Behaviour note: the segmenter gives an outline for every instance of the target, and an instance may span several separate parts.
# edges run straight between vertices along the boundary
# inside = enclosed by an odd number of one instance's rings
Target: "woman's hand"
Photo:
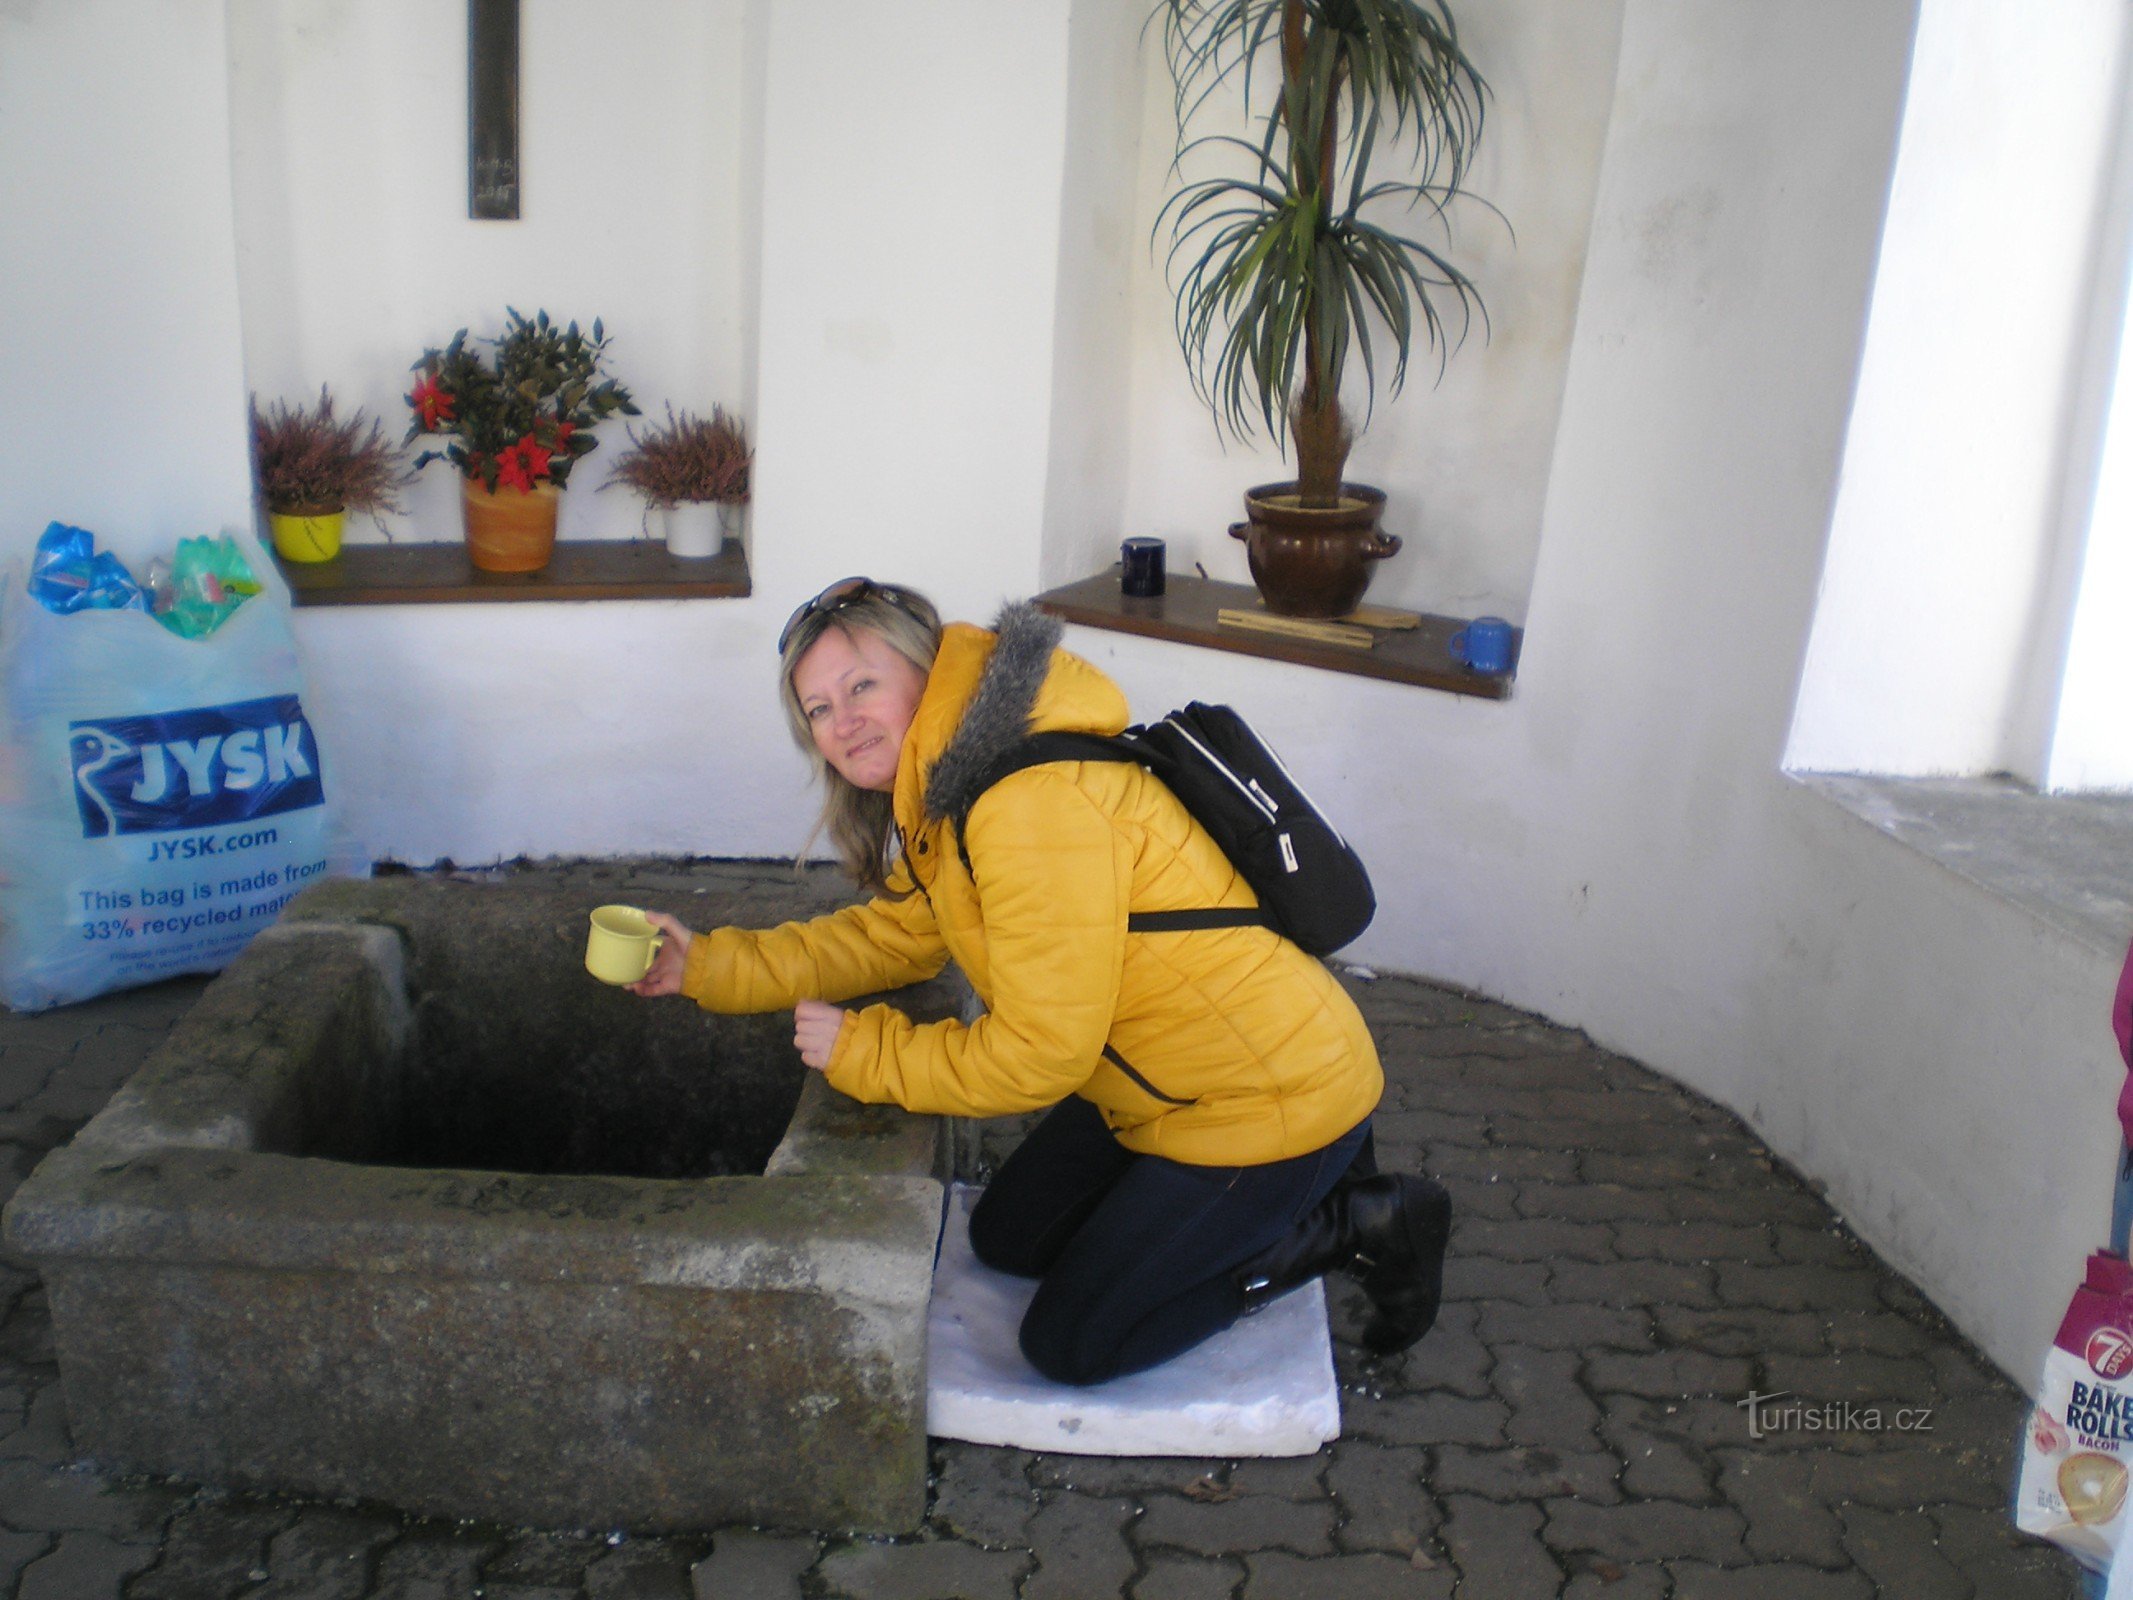
[[[646,911],[646,920],[666,935],[645,978],[626,986],[632,993],[648,997],[678,994],[681,989],[683,970],[694,936],[681,922],[665,913]]]
[[[816,1070],[825,1069],[846,1015],[845,1009],[819,1001],[807,1000],[799,1002],[795,1009],[795,1044],[805,1065]]]

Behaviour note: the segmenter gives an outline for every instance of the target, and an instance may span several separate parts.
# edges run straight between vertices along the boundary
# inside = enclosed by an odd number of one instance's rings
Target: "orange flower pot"
[[[468,553],[474,568],[490,572],[515,573],[538,571],[551,560],[556,533],[560,492],[553,484],[542,484],[529,491],[504,486],[492,492],[470,477],[463,482],[463,502]]]

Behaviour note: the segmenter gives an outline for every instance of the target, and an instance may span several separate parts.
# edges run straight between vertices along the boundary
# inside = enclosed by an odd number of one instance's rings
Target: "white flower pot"
[[[719,552],[723,538],[719,514],[720,508],[716,502],[692,501],[670,507],[663,511],[667,548],[676,557],[695,558],[713,556]]]

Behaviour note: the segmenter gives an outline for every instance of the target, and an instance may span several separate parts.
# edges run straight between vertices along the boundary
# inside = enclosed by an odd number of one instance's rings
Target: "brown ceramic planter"
[[[470,477],[464,481],[464,519],[469,558],[478,570],[503,573],[540,571],[552,557],[559,510],[559,491],[553,484],[543,484],[528,492],[508,487],[492,492]]]
[[[1343,483],[1340,504],[1330,509],[1299,506],[1295,483],[1274,483],[1247,490],[1245,497],[1249,521],[1230,526],[1230,535],[1246,542],[1250,571],[1269,609],[1277,614],[1311,618],[1342,617],[1357,608],[1371,578],[1372,563],[1398,553],[1402,540],[1376,527],[1385,502],[1384,492],[1366,485]]]

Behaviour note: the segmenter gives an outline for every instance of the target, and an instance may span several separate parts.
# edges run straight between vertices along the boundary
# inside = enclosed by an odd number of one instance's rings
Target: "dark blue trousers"
[[[1153,1367],[1237,1321],[1247,1304],[1233,1271],[1285,1236],[1351,1168],[1364,1175],[1376,1169],[1369,1151],[1369,1118],[1320,1151],[1257,1166],[1198,1167],[1125,1150],[1108,1130],[1094,1106],[1076,1097],[1055,1107],[1006,1161],[971,1213],[970,1238],[977,1259],[1001,1271],[1042,1279],[1019,1332],[1022,1351],[1038,1371],[1057,1382],[1090,1384]]]

